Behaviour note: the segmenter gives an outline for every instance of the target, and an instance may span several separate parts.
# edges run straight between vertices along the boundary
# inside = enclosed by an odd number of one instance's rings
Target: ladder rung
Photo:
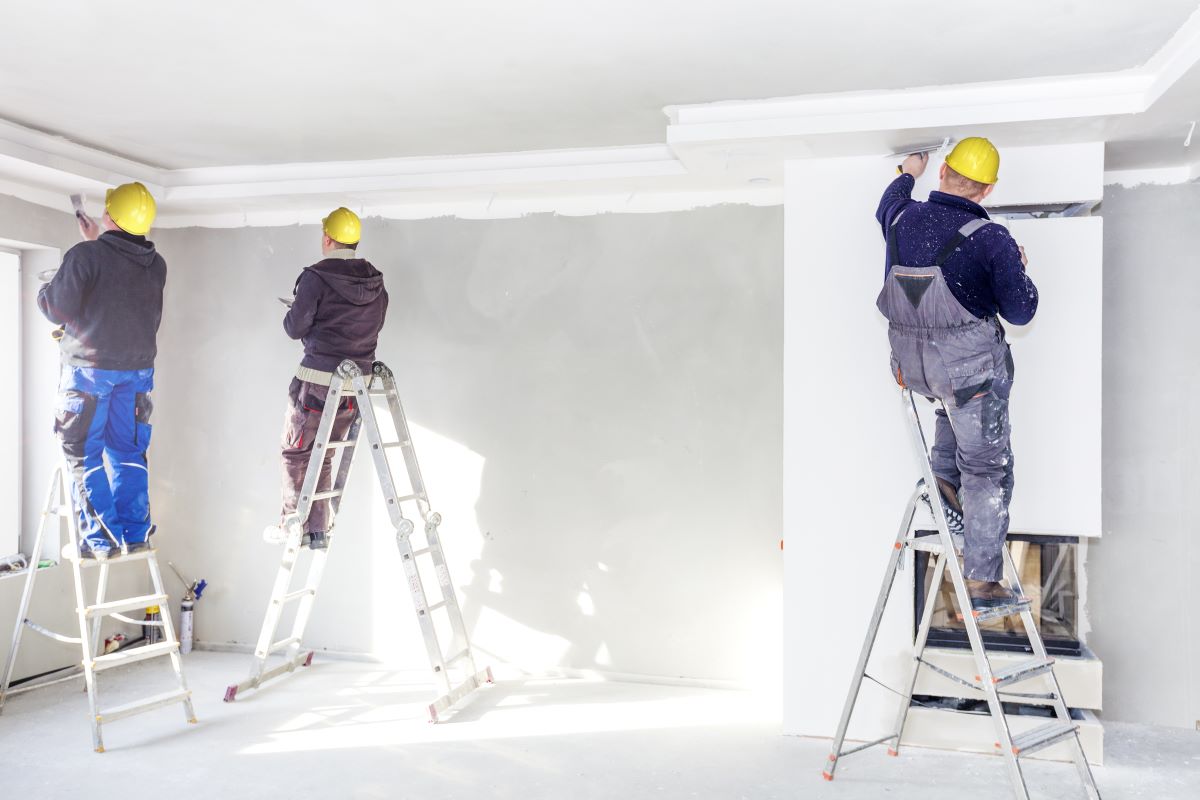
[[[329,491],[316,493],[311,497],[312,502],[339,497],[342,493],[341,490],[331,490]]]
[[[153,594],[106,602],[86,607],[85,612],[88,618],[108,615],[139,608],[145,608],[149,606],[160,606],[166,604],[169,597],[165,594]]]
[[[1012,738],[1012,753],[1017,756],[1026,756],[1052,745],[1074,734],[1079,727],[1076,722],[1057,721],[1043,725]]]
[[[274,653],[286,648],[294,644],[298,644],[300,641],[300,636],[293,636],[275,643],[268,649],[268,653]]]
[[[442,600],[427,606],[427,611],[431,612],[446,607],[448,601]]]
[[[1029,610],[1031,606],[1030,600],[1026,598],[1010,604],[989,608],[973,610],[972,615],[977,622],[981,622],[986,620],[1018,614]]]
[[[425,548],[421,548],[413,551],[412,555],[415,557],[430,553],[432,552],[432,548],[427,547]]]
[[[414,494],[409,494],[411,495],[400,496],[396,498],[396,502],[406,502],[410,500],[419,499],[420,495]]]
[[[162,642],[139,647],[119,650],[113,653],[96,657],[92,663],[95,671],[101,670],[127,663],[132,663],[175,652],[178,648],[178,643],[172,642]]]
[[[382,447],[385,449],[391,449],[399,447],[403,447],[411,443],[408,441],[399,441],[395,442],[382,443]]]
[[[326,449],[338,449],[353,446],[357,441],[344,440],[342,441],[332,441],[326,444]]]
[[[1053,670],[1054,658],[1046,657],[1020,663],[995,673],[992,677],[992,683],[994,687],[999,688],[1013,684]],[[981,681],[980,676],[975,675],[976,682]]]
[[[283,604],[308,595],[315,595],[315,589],[309,588],[305,588],[284,595],[279,602]]]
[[[106,710],[102,710],[97,713],[97,722],[105,723],[175,703],[187,700],[191,694],[189,690],[178,689],[121,705]]]

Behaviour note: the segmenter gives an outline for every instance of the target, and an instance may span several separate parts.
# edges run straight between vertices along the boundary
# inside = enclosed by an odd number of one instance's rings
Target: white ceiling
[[[618,0],[559,2],[536,0],[405,2],[256,0],[234,3],[98,3],[88,0],[22,4],[6,13],[0,56],[0,117],[147,163],[168,168],[345,160],[663,142],[665,105],[1111,71],[1143,65],[1197,8],[1197,0],[1020,0],[988,4],[931,0],[844,0],[840,4],[807,0]],[[1162,143],[1178,121],[1169,117],[1128,131],[1129,138]],[[1175,116],[1199,104],[1194,91],[1176,98]]]

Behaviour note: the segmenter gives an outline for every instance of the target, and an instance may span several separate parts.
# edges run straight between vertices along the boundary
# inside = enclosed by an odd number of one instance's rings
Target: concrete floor
[[[92,800],[176,797],[255,798],[501,798],[583,800],[590,798],[771,798],[1007,800],[1012,796],[998,758],[910,748],[895,760],[875,750],[846,759],[833,784],[819,777],[829,741],[780,736],[775,709],[758,707],[748,696],[730,691],[572,680],[525,680],[498,683],[473,700],[451,722],[433,727],[424,717],[431,689],[381,665],[317,659],[313,666],[263,692],[226,705],[220,701],[226,684],[243,678],[249,662],[247,656],[199,651],[185,657],[200,724],[186,725],[179,706],[112,723],[106,730],[106,754],[91,753],[85,697],[75,681],[12,697],[0,719],[0,798],[88,798]],[[1108,727],[1107,765],[1096,772],[1104,798],[1194,799],[1200,796],[1200,733],[1115,724]],[[143,663],[103,675],[106,704],[124,702],[147,690],[166,688],[163,664]],[[1034,763],[1026,770],[1034,798],[1082,798],[1070,765]]]

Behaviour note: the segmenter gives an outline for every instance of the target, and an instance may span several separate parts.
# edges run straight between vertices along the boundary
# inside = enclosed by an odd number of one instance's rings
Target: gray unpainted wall
[[[431,497],[446,519],[442,531],[468,622],[485,657],[536,671],[554,668],[778,684],[780,599],[782,264],[782,209],[729,206],[674,213],[573,218],[545,215],[498,221],[366,221],[361,252],[384,272],[392,302],[378,352],[396,371],[409,418],[439,442],[421,453]],[[319,259],[319,226],[160,231],[157,241],[169,264],[169,296],[161,332],[152,469],[161,547],[190,574],[206,576],[213,586],[197,607],[197,637],[209,643],[254,643],[278,560],[278,549],[262,544],[259,531],[278,514],[278,437],[286,389],[302,348],[282,334],[279,295],[288,295],[301,268]],[[382,508],[373,505],[372,473],[365,460],[356,466],[308,642],[331,650],[386,653],[420,669],[423,653]]]
[[[1200,300],[1200,183],[1169,186],[1107,187],[1100,213],[1104,216],[1103,539],[1089,546],[1088,566],[1091,631],[1089,643],[1104,662],[1104,717],[1193,728],[1200,723],[1200,520],[1197,503],[1200,496],[1200,338],[1195,322]]]

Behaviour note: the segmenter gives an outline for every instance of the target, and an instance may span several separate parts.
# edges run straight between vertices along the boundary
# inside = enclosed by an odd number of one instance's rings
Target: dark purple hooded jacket
[[[355,361],[368,374],[375,358],[378,335],[384,323],[388,301],[382,275],[368,260],[357,258],[344,259],[335,257],[325,259],[303,270],[295,285],[293,303],[283,321],[284,328],[289,337],[302,340],[305,352],[301,365],[313,369],[332,373],[345,358]]]

